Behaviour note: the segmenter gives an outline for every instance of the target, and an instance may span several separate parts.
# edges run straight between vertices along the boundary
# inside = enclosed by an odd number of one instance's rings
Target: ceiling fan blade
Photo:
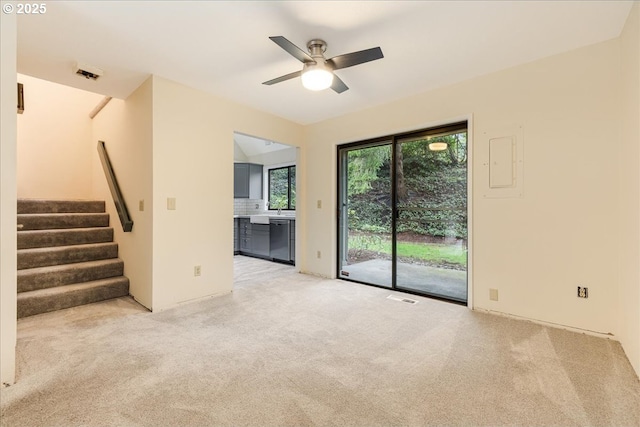
[[[313,58],[304,51],[295,45],[283,36],[271,36],[270,39],[291,55],[300,61],[304,63],[311,62],[316,62]]]
[[[331,87],[335,92],[339,94],[349,89],[343,81],[334,73],[333,83],[332,83]]]
[[[294,78],[301,76],[302,72],[303,71],[295,71],[297,72],[290,73],[271,80],[263,82],[262,84],[267,85],[271,85],[288,80]]]
[[[375,60],[383,58],[383,54],[380,47],[377,47],[369,49],[337,56],[329,59],[325,62],[335,70],[350,67]]]

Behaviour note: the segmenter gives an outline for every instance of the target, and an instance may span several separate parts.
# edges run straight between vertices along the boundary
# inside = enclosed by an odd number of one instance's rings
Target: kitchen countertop
[[[283,214],[280,215],[276,214],[255,214],[258,215],[265,215],[269,217],[271,219],[281,219],[296,220],[296,219],[295,215]],[[234,215],[234,218],[243,218],[250,219],[251,215]]]

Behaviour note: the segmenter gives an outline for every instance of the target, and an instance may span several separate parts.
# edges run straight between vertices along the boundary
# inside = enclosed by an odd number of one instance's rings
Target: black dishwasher
[[[282,220],[270,219],[270,257],[276,260],[290,262],[290,251],[289,247],[290,241],[290,237],[289,220]]]

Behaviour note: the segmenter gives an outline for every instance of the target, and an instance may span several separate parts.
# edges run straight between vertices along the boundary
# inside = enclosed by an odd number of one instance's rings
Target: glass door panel
[[[338,182],[339,222],[338,277],[363,283],[461,302],[467,302],[467,128],[465,122],[413,133],[339,147]]]
[[[339,254],[338,277],[383,287],[392,287],[392,217],[391,140],[352,148],[340,148],[339,155]]]
[[[399,289],[463,302],[467,300],[467,129],[436,134],[430,133],[419,134],[398,140],[395,146],[396,200],[396,270],[395,285]]]

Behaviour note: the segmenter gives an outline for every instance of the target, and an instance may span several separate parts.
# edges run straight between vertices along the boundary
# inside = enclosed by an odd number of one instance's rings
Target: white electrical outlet
[[[139,200],[139,211],[144,211],[144,200]]]
[[[320,259],[321,257],[321,251],[318,250],[317,253],[317,258]]]
[[[200,265],[196,265],[195,267],[194,265],[194,276],[201,276],[201,267]]]
[[[322,202],[321,200],[317,200],[317,208],[320,209],[322,208]]]
[[[489,296],[491,301],[498,301],[498,290],[496,289],[490,288],[489,291]]]

